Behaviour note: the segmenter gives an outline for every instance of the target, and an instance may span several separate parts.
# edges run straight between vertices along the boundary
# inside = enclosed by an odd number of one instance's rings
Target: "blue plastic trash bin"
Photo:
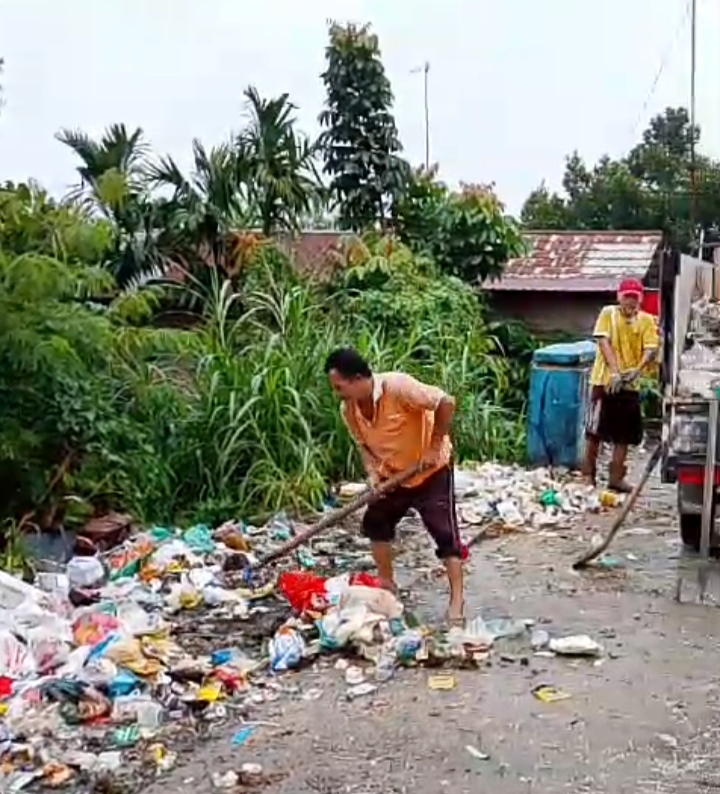
[[[596,353],[596,342],[588,340],[565,344],[555,344],[536,350],[532,360],[528,412],[528,457],[531,465],[558,466],[574,469],[579,468],[584,454],[584,427],[589,394],[589,376]]]

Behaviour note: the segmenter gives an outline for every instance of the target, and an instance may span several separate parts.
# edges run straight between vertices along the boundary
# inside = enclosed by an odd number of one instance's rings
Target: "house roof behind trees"
[[[655,231],[549,231],[524,234],[528,247],[527,255],[507,261],[501,280],[483,284],[483,289],[511,291],[615,292],[622,277],[646,278],[659,253],[663,239],[662,233]]]

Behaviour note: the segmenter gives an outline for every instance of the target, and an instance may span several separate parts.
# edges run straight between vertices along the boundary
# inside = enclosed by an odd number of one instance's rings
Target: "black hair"
[[[350,380],[368,378],[372,378],[372,371],[368,363],[361,355],[358,351],[352,348],[341,348],[335,350],[328,355],[325,364],[325,373],[328,374],[334,369],[343,379]]]

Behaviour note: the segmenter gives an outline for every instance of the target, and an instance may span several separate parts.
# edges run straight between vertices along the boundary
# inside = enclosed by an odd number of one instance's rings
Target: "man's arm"
[[[641,376],[643,372],[656,357],[659,345],[659,339],[655,322],[651,316],[643,317],[642,341],[643,351],[641,359],[636,369],[632,370],[629,374],[631,380],[637,380]]]
[[[454,398],[444,393],[434,411],[434,417],[433,430],[430,441],[430,447],[433,449],[439,449],[445,437],[449,435],[454,418],[456,409],[456,403]]]
[[[450,432],[456,409],[456,403],[453,397],[445,393],[442,389],[424,384],[409,375],[402,375],[397,378],[393,385],[401,399],[405,404],[418,410],[432,411],[434,415],[433,429],[429,444],[431,450],[439,450],[443,441]]]
[[[655,360],[659,346],[659,338],[657,326],[655,320],[650,315],[644,315],[644,325],[642,337],[643,353],[639,369],[642,370]]]
[[[609,338],[605,337],[601,337],[598,341],[600,350],[612,374],[616,376],[619,372],[619,367],[618,360]]]
[[[617,357],[611,343],[612,329],[612,314],[614,308],[605,306],[598,317],[593,333],[594,338],[598,341],[598,345],[608,367],[613,375],[619,375],[619,365]]]

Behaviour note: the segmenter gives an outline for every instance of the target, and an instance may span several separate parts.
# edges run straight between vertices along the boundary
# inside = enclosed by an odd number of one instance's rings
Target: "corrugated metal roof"
[[[528,255],[508,261],[501,280],[484,284],[484,289],[499,290],[599,292],[614,292],[623,277],[644,278],[662,241],[662,233],[651,231],[595,231],[591,232],[537,232],[524,235],[529,247]]]

